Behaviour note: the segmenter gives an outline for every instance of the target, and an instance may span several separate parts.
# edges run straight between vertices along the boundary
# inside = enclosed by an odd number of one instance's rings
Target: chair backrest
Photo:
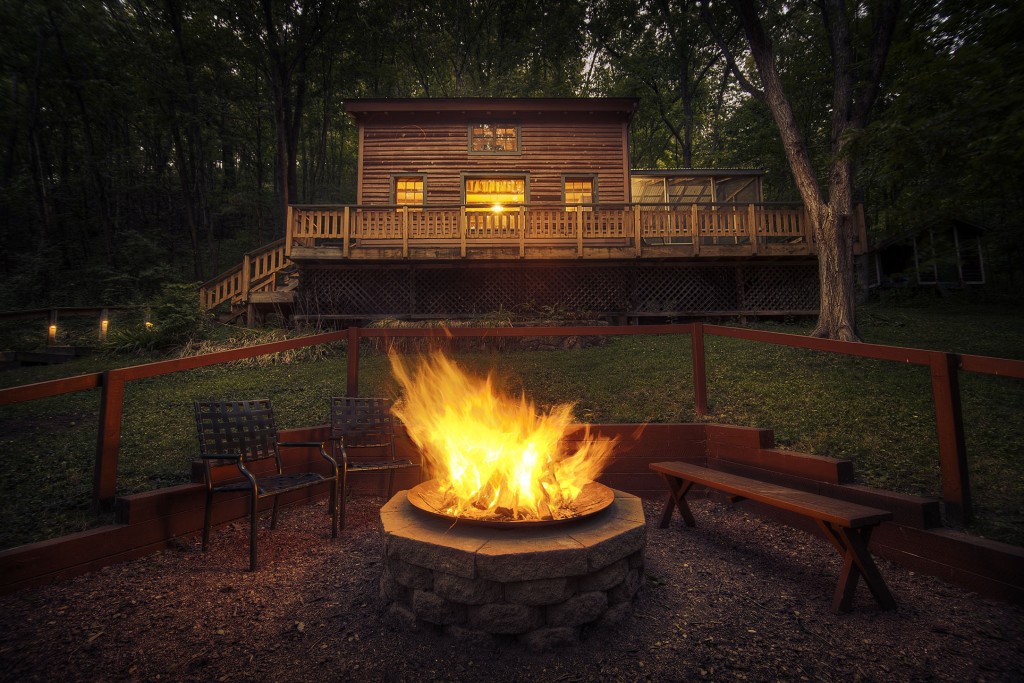
[[[394,458],[394,418],[391,412],[392,400],[383,398],[345,397],[331,397],[330,439],[340,439],[346,447],[387,447],[389,456]]]
[[[240,453],[246,462],[271,458],[279,459],[277,448],[277,431],[270,401],[265,399],[238,401],[194,401],[194,407],[201,454],[206,455]],[[207,461],[212,465],[232,463],[219,463]]]

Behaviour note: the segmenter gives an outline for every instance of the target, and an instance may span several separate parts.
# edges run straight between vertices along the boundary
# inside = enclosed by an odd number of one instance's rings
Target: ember
[[[441,353],[422,359],[412,372],[397,354],[391,356],[392,369],[405,393],[396,404],[393,412],[403,421],[409,435],[422,451],[427,469],[437,482],[427,496],[438,512],[452,517],[496,521],[549,521],[575,517],[582,513],[577,501],[586,486],[598,476],[611,454],[616,440],[596,439],[585,429],[582,439],[570,450],[562,438],[575,423],[571,404],[561,404],[542,414],[523,394],[517,399],[496,392],[492,379],[468,375]]]

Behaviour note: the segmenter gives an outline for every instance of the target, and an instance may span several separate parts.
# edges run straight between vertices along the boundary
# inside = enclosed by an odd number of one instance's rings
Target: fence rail
[[[368,329],[352,327],[345,330],[202,355],[128,367],[9,388],[0,389],[0,406],[8,405],[98,388],[102,388],[98,447],[95,460],[94,501],[97,507],[109,507],[115,496],[125,387],[128,382],[289,350],[345,340],[347,344],[347,394],[356,396],[359,390],[359,340],[366,338],[412,337],[462,337],[607,336],[661,334],[689,335],[691,340],[696,415],[708,415],[705,338],[709,335],[915,365],[930,368],[936,420],[943,500],[948,520],[956,522],[970,521],[972,514],[971,498],[958,375],[963,371],[1024,380],[1024,361],[879,345],[835,341],[781,333],[693,323],[643,326],[491,328],[451,328]]]

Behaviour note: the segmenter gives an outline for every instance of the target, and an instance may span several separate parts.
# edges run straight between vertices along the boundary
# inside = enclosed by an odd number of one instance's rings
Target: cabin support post
[[[701,417],[706,416],[708,412],[707,405],[707,392],[705,358],[703,322],[696,322],[691,324],[691,344],[693,368],[695,411],[696,416]]]
[[[950,353],[934,352],[931,357],[930,367],[934,399],[944,506],[946,519],[955,524],[963,524],[972,520],[972,510],[959,383],[959,355]]]
[[[116,481],[120,442],[125,382],[123,373],[119,370],[110,370],[102,372],[102,384],[98,442],[94,472],[94,484],[93,505],[97,511],[111,509],[116,493]]]

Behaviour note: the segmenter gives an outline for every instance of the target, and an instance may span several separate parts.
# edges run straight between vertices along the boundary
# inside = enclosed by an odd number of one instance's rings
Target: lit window
[[[413,176],[409,177],[396,177],[394,180],[394,190],[395,204],[400,206],[421,207],[424,203],[424,180],[422,176]]]
[[[474,124],[470,126],[470,152],[498,153],[515,153],[519,151],[519,130],[517,126],[485,123],[483,124]]]
[[[591,206],[578,206],[581,205],[590,205],[595,203],[594,182],[593,178],[566,178],[564,181],[564,195],[567,211],[590,211],[594,208]]]
[[[500,211],[511,205],[525,204],[525,178],[467,178],[465,182],[465,202],[469,211]]]

